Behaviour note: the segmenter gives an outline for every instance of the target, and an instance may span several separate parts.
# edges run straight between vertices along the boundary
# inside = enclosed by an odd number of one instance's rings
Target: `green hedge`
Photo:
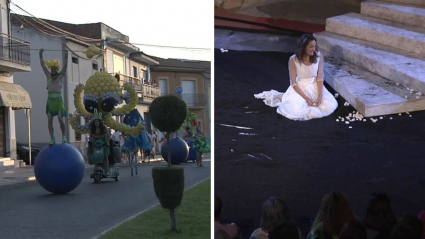
[[[186,104],[183,100],[176,96],[172,95],[165,95],[167,96],[156,97],[152,102],[149,108],[149,112],[150,116],[153,126],[157,128],[162,132],[166,132],[170,133],[178,130],[186,119],[187,112],[187,108]]]
[[[177,208],[180,204],[182,200],[183,196],[184,186],[184,169],[180,167],[154,167],[152,170],[152,174],[154,186],[155,193],[161,204],[163,208],[168,210]]]

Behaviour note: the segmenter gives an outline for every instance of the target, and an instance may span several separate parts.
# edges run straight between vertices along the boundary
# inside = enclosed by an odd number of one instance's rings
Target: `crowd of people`
[[[321,204],[310,231],[306,237],[301,232],[297,226],[291,220],[288,206],[284,200],[279,198],[273,197],[264,202],[259,227],[251,233],[250,239],[354,239],[425,239],[425,210],[417,216],[407,214],[398,219],[393,212],[390,199],[386,193],[375,193],[371,195],[366,211],[366,216],[362,219],[358,218],[353,212],[345,195],[340,192],[331,192],[323,197]],[[237,239],[241,238],[241,230],[235,223],[225,224],[220,222],[220,217],[223,212],[223,202],[221,198],[216,195],[214,207],[215,229],[215,239]]]

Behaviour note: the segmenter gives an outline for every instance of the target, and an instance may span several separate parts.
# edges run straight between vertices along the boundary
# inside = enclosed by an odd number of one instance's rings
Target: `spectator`
[[[421,239],[423,234],[423,227],[422,223],[417,217],[410,215],[405,215],[402,219],[398,221],[391,233],[389,239]]]
[[[312,229],[307,238],[316,238],[316,233],[322,230],[328,233],[334,237],[338,237],[340,233],[341,229],[345,224],[354,220],[354,216],[352,211],[346,198],[341,192],[332,192],[324,196],[319,210],[313,223]]]
[[[228,236],[232,239],[239,238],[240,236],[240,231],[236,224],[233,223],[229,224],[224,224],[220,223],[220,217],[223,212],[223,203],[221,198],[217,196],[215,197],[214,212],[214,227],[218,229],[221,229],[228,234]],[[219,232],[219,233],[223,234],[220,232]]]
[[[340,239],[367,239],[367,235],[366,228],[360,221],[355,220],[345,224],[342,228],[341,231],[339,238]]]
[[[367,227],[368,238],[376,239],[387,238],[389,235],[392,229],[397,222],[397,220],[392,210],[391,203],[389,197],[384,193],[375,193],[371,195],[367,209],[366,216],[362,223]]]
[[[268,239],[301,239],[300,236],[299,231],[296,225],[290,222],[285,222],[273,227],[269,230],[268,237]]]
[[[267,239],[269,235],[268,234],[269,230],[274,226],[281,225],[279,224],[290,222],[290,218],[289,209],[285,201],[279,198],[271,197],[263,204],[262,215],[260,222],[260,228],[258,228],[251,234],[250,239]]]

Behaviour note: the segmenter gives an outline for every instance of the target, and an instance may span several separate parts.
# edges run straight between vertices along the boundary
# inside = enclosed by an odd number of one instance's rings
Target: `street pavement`
[[[104,232],[133,216],[159,203],[153,189],[153,181],[151,175],[151,171],[154,166],[167,166],[163,160],[144,164],[138,164],[139,175],[131,177],[129,164],[120,164],[120,181],[116,182],[112,179],[103,179],[101,184],[95,184],[90,177],[93,166],[87,165],[83,181],[75,190],[65,195],[55,195],[48,192],[41,187],[34,178],[33,167],[18,168],[12,171],[0,172],[0,238],[5,239],[61,238],[65,239],[78,238],[94,238]],[[209,159],[204,158],[203,163],[205,167],[197,167],[195,163],[185,163],[177,166],[185,168],[185,190],[209,178],[211,174],[211,164]]]

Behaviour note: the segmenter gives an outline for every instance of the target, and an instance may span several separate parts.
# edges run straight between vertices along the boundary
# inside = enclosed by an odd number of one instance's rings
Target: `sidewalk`
[[[11,185],[19,183],[31,181],[35,181],[34,168],[33,164],[32,166],[26,165],[28,166],[18,168],[14,168],[13,170],[0,171],[0,187],[8,185]],[[210,154],[205,154],[205,156],[203,156],[203,161],[210,161]],[[150,162],[155,162],[162,161],[162,160],[161,156],[156,155],[158,156]],[[85,164],[85,170],[92,169],[95,167],[93,165]],[[118,163],[117,166],[120,167],[129,166],[129,163]],[[145,164],[141,163],[141,159],[139,159],[139,165],[143,165]]]

